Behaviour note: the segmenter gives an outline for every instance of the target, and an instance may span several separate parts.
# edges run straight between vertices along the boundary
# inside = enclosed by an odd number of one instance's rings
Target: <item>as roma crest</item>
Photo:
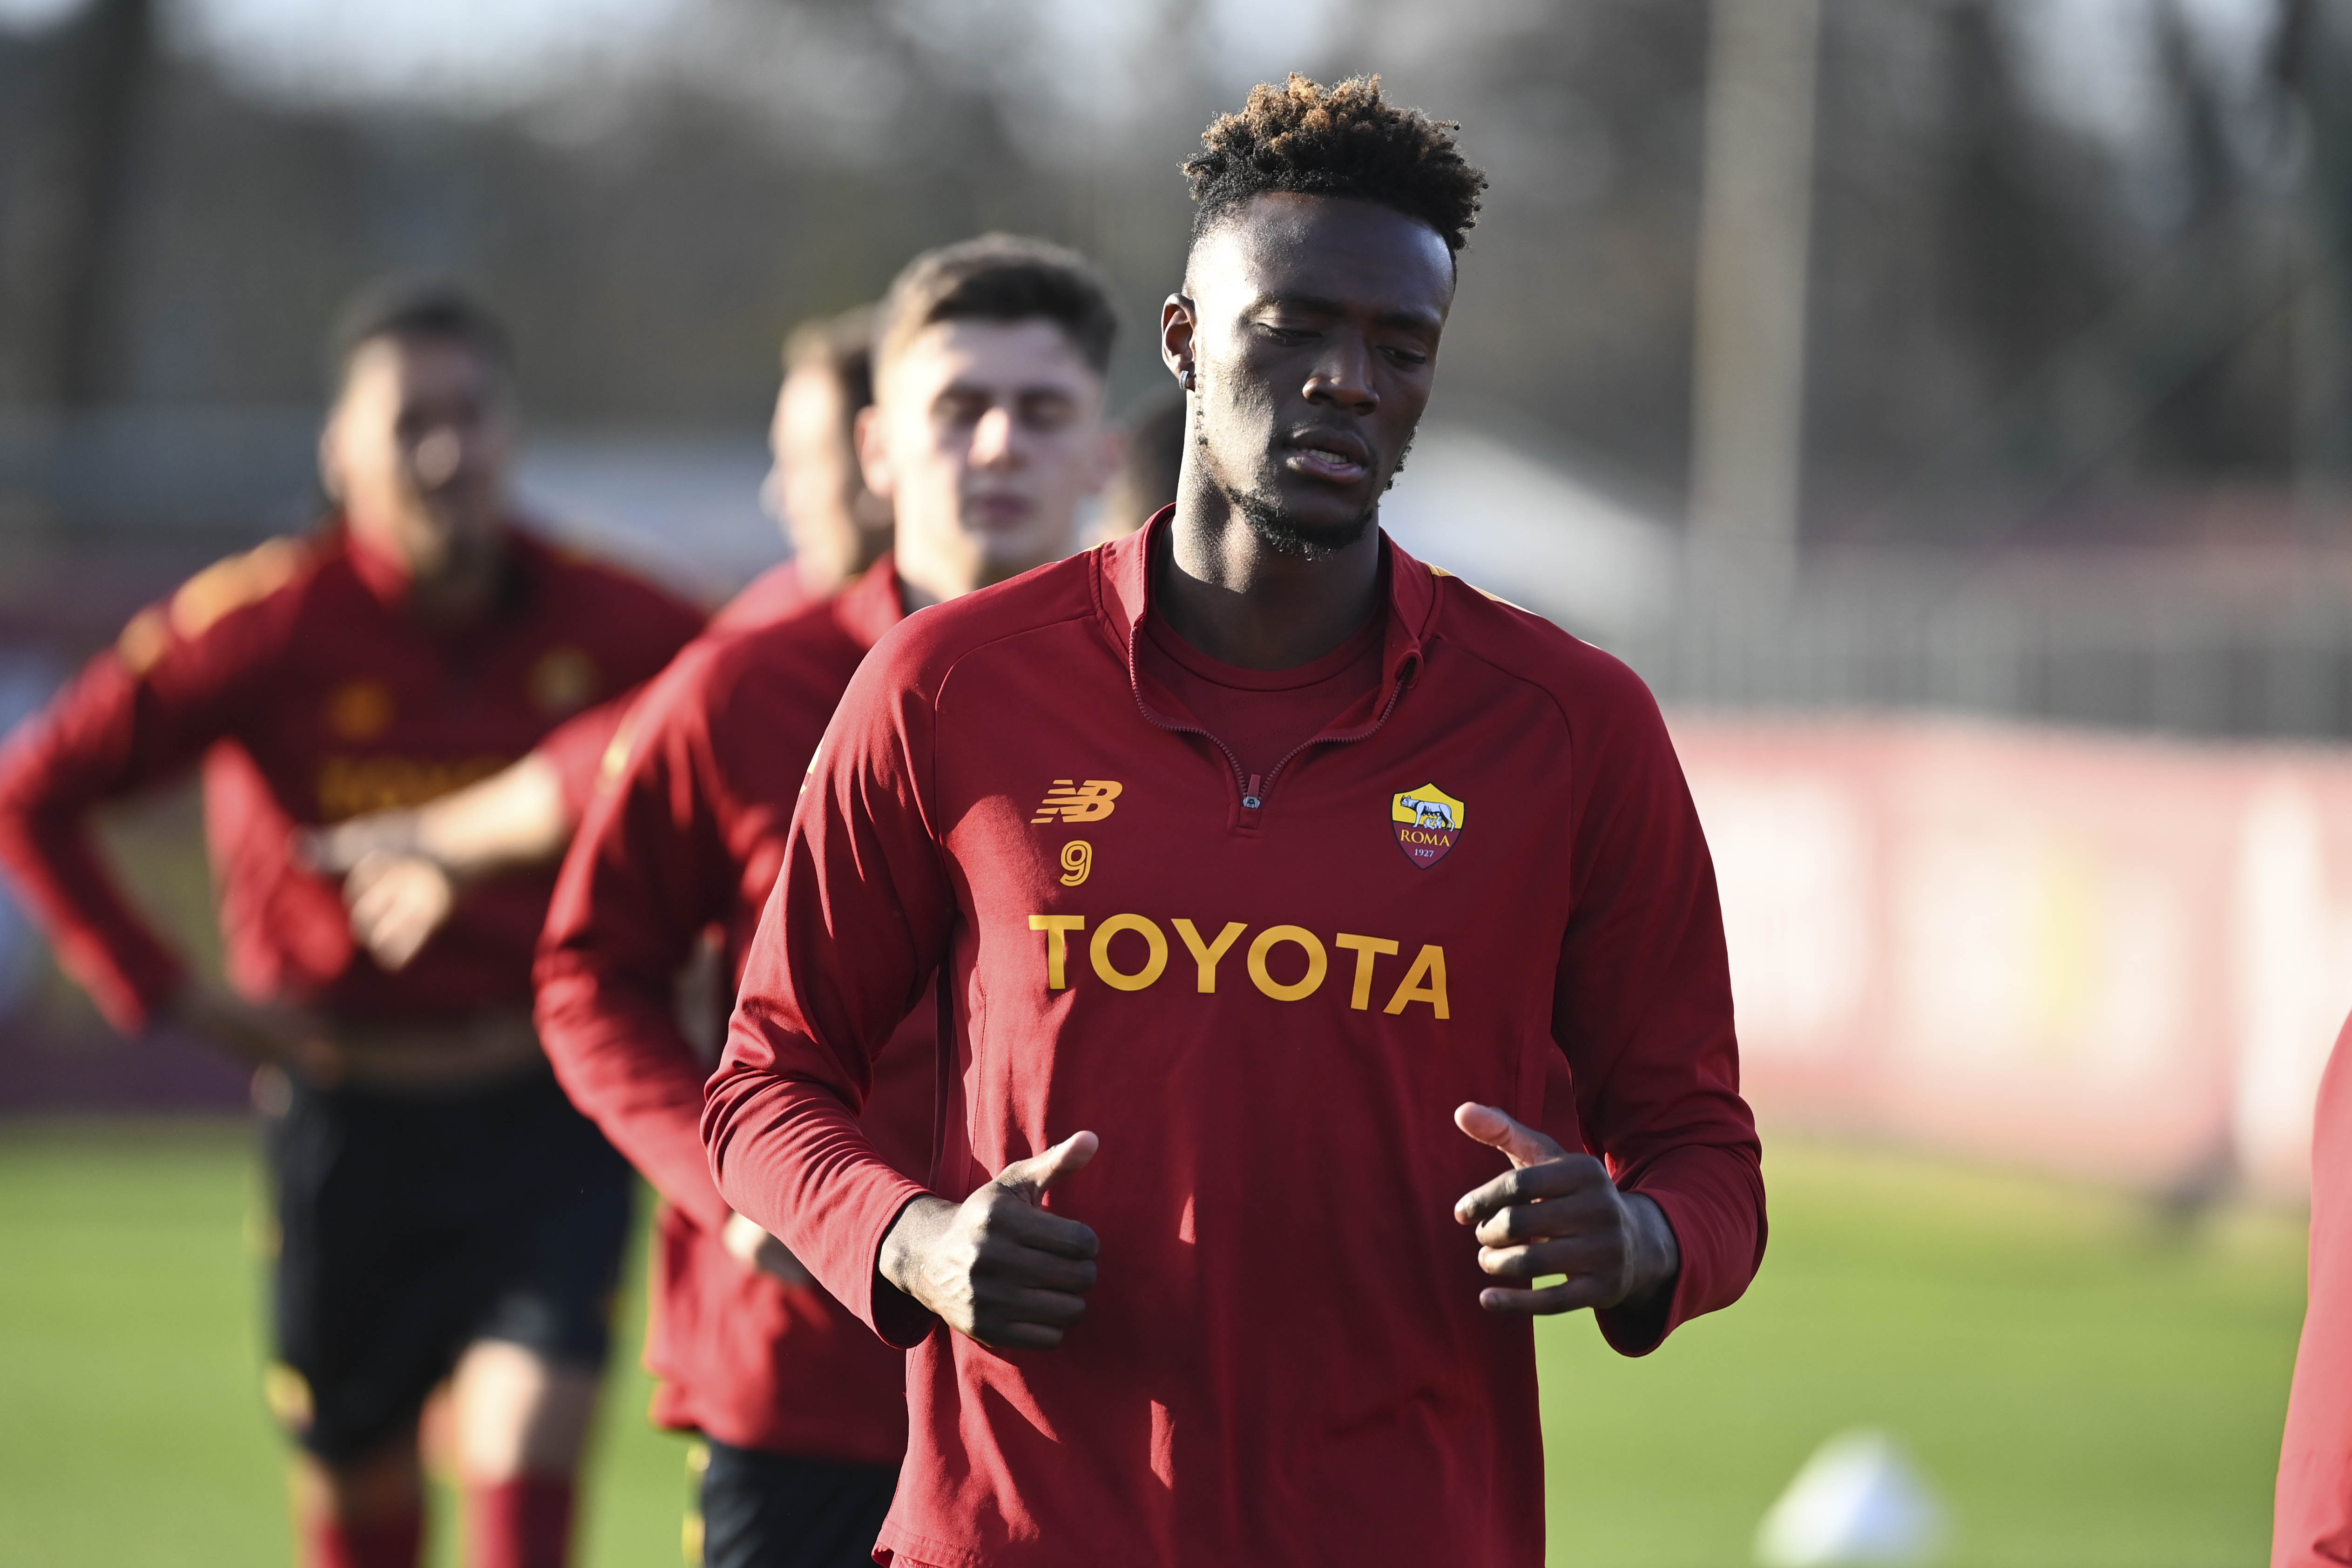
[[[1463,831],[1465,809],[1464,803],[1431,784],[1395,795],[1392,798],[1392,829],[1402,848],[1415,868],[1429,868],[1449,854]]]

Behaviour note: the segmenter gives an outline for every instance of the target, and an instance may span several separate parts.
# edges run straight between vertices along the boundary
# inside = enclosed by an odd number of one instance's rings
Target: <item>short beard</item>
[[[1329,525],[1307,524],[1266,499],[1221,483],[1218,489],[1255,535],[1276,554],[1298,556],[1311,561],[1328,558],[1360,542],[1377,518],[1378,498],[1354,519]],[[1399,461],[1382,491],[1393,485],[1395,471],[1402,469],[1404,454],[1401,452]],[[1195,439],[1205,451],[1208,444],[1205,433]]]
[[[1260,496],[1229,492],[1228,500],[1255,533],[1276,553],[1318,560],[1331,556],[1360,542],[1377,513],[1377,503],[1351,520],[1329,525],[1307,524]]]

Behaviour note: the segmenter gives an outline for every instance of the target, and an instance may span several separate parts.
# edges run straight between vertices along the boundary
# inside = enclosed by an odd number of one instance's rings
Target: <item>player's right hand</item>
[[[384,971],[395,973],[405,967],[446,921],[454,909],[457,894],[452,879],[439,865],[420,856],[372,852],[361,858],[346,877],[343,890],[352,935]]]
[[[1055,1349],[1085,1313],[1085,1296],[1096,1281],[1098,1242],[1091,1228],[1039,1206],[1044,1194],[1094,1158],[1099,1139],[1083,1131],[1030,1159],[1014,1162],[959,1205],[930,1196],[909,1204],[883,1242],[880,1270],[884,1279],[967,1336],[998,1349]]]

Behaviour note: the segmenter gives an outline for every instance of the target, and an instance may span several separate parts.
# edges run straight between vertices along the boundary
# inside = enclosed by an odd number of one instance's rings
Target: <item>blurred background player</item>
[[[1122,462],[1106,491],[1101,514],[1090,532],[1088,543],[1106,542],[1139,530],[1157,511],[1174,502],[1186,429],[1186,410],[1181,398],[1153,404],[1129,422]]]
[[[856,426],[873,399],[873,310],[861,307],[802,323],[786,339],[782,352],[783,375],[770,426],[771,468],[762,485],[762,503],[783,528],[793,555],[744,589],[713,618],[714,628],[765,625],[839,592],[889,551],[892,540],[892,508],[867,487],[856,450]]]
[[[393,808],[355,817],[309,835],[306,856],[322,872],[342,876],[353,936],[386,968],[406,963],[449,916],[462,885],[499,871],[552,865],[565,851],[626,702],[625,698],[573,718],[513,766],[419,806]],[[762,501],[791,541],[793,554],[748,584],[712,617],[711,630],[740,629],[777,621],[833,595],[889,550],[891,508],[866,487],[856,447],[856,421],[872,400],[872,310],[861,307],[803,322],[787,336],[782,352],[783,376],[770,423],[771,468],[761,486]]]
[[[883,306],[877,401],[859,430],[871,489],[897,504],[898,546],[837,598],[779,623],[698,639],[642,696],[625,727],[625,757],[598,792],[563,867],[538,964],[540,1027],[563,1086],[663,1194],[648,1363],[662,1380],[654,1418],[706,1436],[699,1532],[710,1568],[828,1568],[866,1563],[891,1498],[906,1437],[903,1359],[825,1294],[780,1244],[729,1206],[712,1180],[698,1129],[710,1059],[681,1030],[677,975],[709,927],[724,930],[728,999],[774,879],[803,779],[836,701],[869,647],[913,605],[960,595],[1069,552],[1079,503],[1104,482],[1117,454],[1102,409],[1116,320],[1100,279],[1075,254],[1039,242],[989,237],[920,256],[902,272]],[[864,1121],[894,1166],[919,1178],[929,1170],[935,1095],[935,1004],[925,990],[877,1060]]]
[[[2329,1058],[2317,1091],[2313,1131],[2306,1311],[2294,1372],[2275,1488],[2271,1568],[2332,1568],[2352,1563],[2352,1020],[2347,1020]]]
[[[510,356],[505,331],[478,304],[446,286],[390,284],[352,305],[334,341],[332,402],[318,450],[333,515],[310,537],[277,540],[205,572],[147,612],[0,752],[0,858],[70,971],[125,1033],[170,1018],[244,1059],[283,1069],[289,1081],[266,1140],[277,1212],[270,1405],[299,1444],[295,1493],[301,1552],[310,1564],[402,1568],[416,1561],[423,1513],[416,1420],[429,1391],[454,1373],[457,1451],[475,1568],[559,1564],[566,1559],[574,1473],[594,1402],[630,1203],[627,1167],[554,1086],[529,1019],[530,954],[551,884],[542,875],[488,880],[457,902],[443,932],[394,974],[350,941],[337,889],[296,863],[293,831],[389,805],[413,805],[505,766],[568,717],[655,674],[700,626],[694,609],[632,576],[548,547],[510,520],[503,495],[514,430]],[[193,977],[119,890],[88,831],[92,808],[185,773],[205,764],[208,824],[234,994]]]

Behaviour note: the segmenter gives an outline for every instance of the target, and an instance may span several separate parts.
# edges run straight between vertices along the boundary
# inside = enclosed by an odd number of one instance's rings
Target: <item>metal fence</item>
[[[1726,574],[1687,575],[1675,613],[1611,640],[1666,701],[1688,707],[1946,710],[2211,737],[2332,738],[2352,735],[2352,557],[2290,552],[2179,555],[2143,550],[2040,560],[2011,557],[1992,565],[1894,553],[1810,564],[1784,594],[1745,586]]]

